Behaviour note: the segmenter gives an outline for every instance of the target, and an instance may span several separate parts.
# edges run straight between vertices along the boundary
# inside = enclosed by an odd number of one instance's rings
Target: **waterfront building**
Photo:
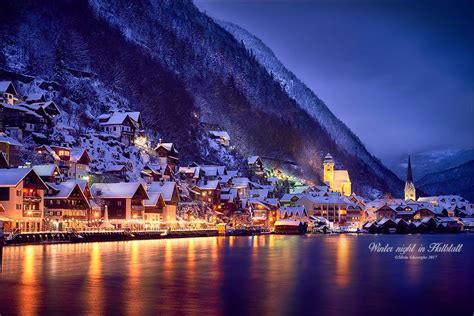
[[[335,164],[332,156],[328,153],[325,157],[323,163],[323,179],[325,184],[329,186],[330,190],[334,192],[338,192],[345,196],[349,196],[352,194],[351,183],[348,171],[346,170],[335,170]]]
[[[118,229],[127,228],[144,228],[144,201],[150,198],[149,197],[144,186],[139,182],[120,182],[118,183],[94,183],[91,187],[91,193],[95,201],[101,208],[102,213],[101,216],[103,216],[106,209],[108,214],[109,222]]]
[[[144,218],[145,224],[145,228],[149,228],[158,229],[160,228],[160,223],[167,221],[167,212],[165,211],[166,205],[161,192],[152,192],[148,191],[149,199],[144,200],[145,210]]]
[[[152,194],[155,193],[160,193],[163,198],[165,205],[163,212],[160,218],[164,223],[168,223],[168,226],[176,222],[177,208],[180,201],[180,198],[177,184],[173,181],[159,181],[151,183],[148,187],[148,192]]]
[[[88,225],[90,210],[90,204],[80,185],[73,180],[57,183],[47,183],[48,189],[45,198],[45,218],[48,224],[47,230],[59,230],[61,231],[70,229],[81,230],[85,229]]]
[[[195,200],[199,200],[209,204],[213,209],[217,209],[220,204],[220,195],[221,187],[218,180],[208,180],[205,178],[192,187],[191,192]]]
[[[3,206],[4,210],[1,215],[9,219],[9,221],[6,226],[6,230],[10,230],[18,229],[22,231],[26,231],[33,232],[42,230],[44,214],[44,193],[48,187],[36,173],[32,168],[16,168],[14,169],[0,169],[0,202]]]

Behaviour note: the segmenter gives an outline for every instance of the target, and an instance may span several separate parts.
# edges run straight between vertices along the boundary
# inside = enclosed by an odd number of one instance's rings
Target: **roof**
[[[80,160],[85,154],[90,162],[91,160],[91,158],[87,150],[88,149],[77,148],[75,148],[71,150],[71,154],[70,157],[71,161],[76,162]]]
[[[161,147],[165,148],[168,151],[170,151],[174,150],[177,154],[178,152],[178,150],[176,148],[173,143],[165,143],[159,142],[155,148],[155,150],[156,150]]]
[[[221,138],[225,140],[230,140],[230,138],[229,134],[225,131],[209,131],[209,133],[213,136]]]
[[[30,102],[35,101],[39,101],[44,99],[44,94],[43,92],[39,92],[37,93],[32,93],[28,94],[28,95],[25,101]]]
[[[247,162],[249,165],[254,164],[258,161],[257,160],[261,159],[260,158],[259,156],[250,156],[249,158],[248,156]]]
[[[59,156],[56,153],[51,147],[52,146],[46,145],[42,145],[36,148],[35,147],[35,151],[40,151],[42,147],[47,152],[53,157],[53,159],[58,161],[61,160]]]
[[[5,134],[0,132],[0,142],[5,143],[16,146],[22,146],[22,144],[13,138],[10,137]]]
[[[120,182],[118,183],[96,183],[91,186],[91,193],[94,197],[111,198],[132,198],[141,187],[145,191],[146,199],[149,198],[143,185],[139,182]]]
[[[350,182],[350,179],[349,174],[347,170],[335,170],[334,173],[334,182],[337,183],[346,182]]]
[[[58,176],[60,173],[60,171],[57,165],[53,164],[45,164],[43,165],[37,165],[33,166],[33,170],[41,177],[48,176],[53,176],[56,171]]]
[[[13,168],[11,169],[0,169],[0,174],[2,175],[0,178],[0,187],[16,187],[25,177],[31,173],[35,174],[38,178],[40,182],[44,187],[46,190],[47,186],[36,173],[32,168]]]
[[[3,93],[8,91],[9,89],[14,94],[16,95],[17,93],[15,88],[12,82],[10,81],[0,81],[0,93]]]
[[[160,192],[148,192],[149,199],[147,199],[144,201],[144,205],[147,206],[155,206],[158,202],[161,195],[162,198],[162,193]]]
[[[127,169],[125,165],[109,165],[105,170],[104,168],[104,172],[120,172]]]
[[[157,182],[153,182],[149,185],[148,190],[148,192],[154,193],[161,193],[165,202],[171,201],[172,197],[173,197],[173,193],[176,187],[176,183],[173,181],[159,181]]]
[[[202,181],[196,184],[195,187],[197,187],[202,190],[213,190],[217,189],[218,185],[219,185],[219,181],[217,180],[209,180],[206,182]]]
[[[108,120],[100,123],[102,125],[119,125],[123,124],[127,117],[134,121],[134,122],[139,123],[140,113],[141,112],[128,112],[116,111],[114,112],[100,115],[98,120]]]
[[[249,185],[249,179],[246,177],[237,177],[232,179],[232,186],[235,188],[247,188]]]
[[[280,217],[300,216],[301,217],[306,216],[305,208],[301,206],[294,207],[290,207],[284,206],[280,208]]]

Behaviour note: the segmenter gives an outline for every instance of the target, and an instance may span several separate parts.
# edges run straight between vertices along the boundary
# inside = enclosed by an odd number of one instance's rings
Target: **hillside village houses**
[[[273,230],[277,222],[293,221],[316,225],[324,224],[333,229],[340,228],[373,232],[403,231],[422,232],[433,230],[454,231],[468,225],[465,219],[473,217],[474,204],[457,195],[425,197],[417,197],[409,160],[404,199],[383,198],[367,201],[353,192],[348,170],[335,170],[335,159],[328,153],[323,159],[323,185],[302,185],[285,187],[281,176],[283,171],[272,172],[264,167],[265,159],[256,155],[248,157],[242,169],[232,170],[226,166],[212,163],[180,165],[179,152],[176,144],[159,140],[150,152],[150,160],[143,163],[134,178],[130,178],[131,165],[124,161],[97,167],[89,150],[64,144],[54,144],[43,137],[61,111],[40,92],[23,97],[18,94],[12,82],[4,81],[0,83],[1,100],[0,115],[0,220],[6,223],[6,231],[50,231],[110,229],[136,229],[141,230],[185,227],[194,219],[210,225],[222,222],[234,227],[260,227]],[[145,135],[140,112],[120,110],[100,115],[98,119],[101,137],[110,138],[126,146],[135,146],[135,139]],[[33,153],[36,162],[31,166],[22,161],[21,153],[26,137],[36,143]],[[209,132],[209,138],[225,148],[230,146],[229,134],[216,128]]]

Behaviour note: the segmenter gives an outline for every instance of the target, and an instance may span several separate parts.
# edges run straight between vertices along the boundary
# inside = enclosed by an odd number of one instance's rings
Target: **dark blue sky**
[[[359,1],[355,0],[313,1],[271,1],[197,0],[196,5],[212,17],[233,22],[247,29],[265,42],[282,62],[324,100],[331,110],[359,136],[371,152],[386,161],[400,155],[433,149],[474,147],[474,1]]]

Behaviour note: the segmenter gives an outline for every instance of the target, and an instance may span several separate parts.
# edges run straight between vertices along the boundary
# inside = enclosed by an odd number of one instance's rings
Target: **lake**
[[[143,315],[153,314],[226,315],[316,315],[473,315],[474,308],[474,234],[457,235],[343,235],[283,236],[275,235],[244,237],[219,237],[71,244],[15,246],[3,247],[0,280],[0,315],[73,314],[112,314]],[[368,246],[373,242],[395,247],[413,244],[417,247],[437,242],[463,244],[461,253],[438,253],[436,258],[430,260],[410,259],[395,259],[395,253],[371,253]]]

